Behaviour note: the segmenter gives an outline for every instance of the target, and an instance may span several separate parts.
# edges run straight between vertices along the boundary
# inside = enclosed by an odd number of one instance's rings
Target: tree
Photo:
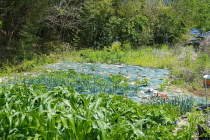
[[[11,44],[12,39],[16,39],[16,41],[20,38],[20,31],[28,18],[28,13],[30,13],[31,9],[33,9],[35,2],[38,2],[35,0],[28,1],[22,0],[15,0],[17,1],[11,0],[3,0],[1,1],[0,10],[0,17],[2,21],[2,29],[0,30],[1,34],[3,34],[5,40],[4,41],[4,45],[8,46],[12,45]],[[14,44],[15,42],[15,41],[13,42]]]
[[[202,30],[205,28],[206,31],[210,30],[210,10],[209,12],[210,5],[210,1],[208,0],[176,0],[173,4],[172,6],[175,12],[176,12],[176,16],[181,18],[185,20],[184,21],[185,25],[190,29],[193,28],[197,28],[201,30]]]
[[[82,22],[84,26],[82,28],[80,33],[81,37],[84,42],[82,43],[89,47],[102,45],[106,46],[110,46],[114,40],[115,42],[117,37],[117,40],[123,43],[126,42],[132,42],[133,45],[136,46],[144,44],[147,42],[149,36],[146,31],[149,27],[148,20],[146,16],[142,15],[142,1],[139,0],[135,1],[130,0],[126,1],[122,0],[100,0],[98,1],[90,0],[86,2],[83,11],[81,15]]]
[[[2,28],[2,21],[0,19],[0,28]]]
[[[80,20],[81,18],[82,24],[81,29],[79,35],[81,39],[81,45],[83,45],[85,47],[90,47],[102,44],[105,45],[109,44],[110,42],[110,41],[107,37],[106,39],[105,30],[106,26],[110,19],[113,15],[114,9],[112,6],[112,0],[97,0],[99,1],[93,0],[87,0],[86,2],[85,0],[85,5],[80,15]]]
[[[49,42],[54,42],[58,41],[71,43],[77,30],[80,25],[78,18],[78,14],[82,7],[83,1],[75,0],[32,0],[28,1],[24,0],[2,0],[0,7],[0,18],[3,24],[0,30],[0,34],[1,40],[0,45],[1,49],[10,48],[10,53],[13,49],[16,55],[25,51],[36,52],[32,50],[41,50],[45,53],[51,49],[49,48],[45,49],[46,45],[45,44]]]

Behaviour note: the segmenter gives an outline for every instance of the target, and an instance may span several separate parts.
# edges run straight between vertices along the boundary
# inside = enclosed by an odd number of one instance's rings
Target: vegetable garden
[[[192,124],[202,119],[202,115],[195,111],[191,117],[191,126],[185,126],[175,134],[174,133],[180,115],[189,114],[193,109],[195,98],[191,96],[170,94],[169,99],[152,96],[149,92],[151,88],[160,90],[160,85],[164,84],[163,78],[168,74],[168,71],[160,69],[152,69],[126,65],[111,65],[103,64],[99,65],[93,64],[61,63],[44,66],[48,69],[53,66],[61,70],[56,71],[50,70],[41,74],[35,74],[21,75],[5,79],[0,88],[1,105],[0,114],[0,136],[3,139],[74,139],[80,140],[85,139],[166,139],[191,139],[196,131],[196,127]]]

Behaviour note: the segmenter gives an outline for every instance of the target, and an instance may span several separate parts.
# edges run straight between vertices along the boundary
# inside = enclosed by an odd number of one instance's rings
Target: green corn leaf
[[[145,137],[144,133],[135,127],[134,126],[133,124],[128,121],[128,125],[132,127],[133,132],[138,136],[136,137]]]
[[[101,132],[100,139],[104,140],[108,140],[107,139],[105,128],[106,130],[109,126],[104,122],[100,120],[97,120],[97,124],[99,129],[100,129]]]
[[[60,117],[63,125],[64,127],[68,128],[69,126],[67,122],[66,118],[62,117]]]
[[[79,139],[77,137],[77,133],[75,125],[74,119],[72,114],[71,114],[67,116],[69,120],[71,125],[71,129],[72,129],[77,139]]]

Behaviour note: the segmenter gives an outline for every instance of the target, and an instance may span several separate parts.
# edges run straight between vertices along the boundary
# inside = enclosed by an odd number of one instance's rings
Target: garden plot
[[[2,82],[2,87],[0,87],[1,106],[0,113],[2,120],[0,124],[2,128],[0,131],[0,136],[6,139],[24,138],[33,139],[41,138],[46,139],[77,139],[93,139],[97,138],[108,139],[153,139],[160,137],[163,139],[187,139],[191,138],[195,131],[191,129],[191,125],[184,126],[178,130],[176,136],[174,131],[179,124],[178,117],[192,111],[194,100],[194,96],[175,96],[171,92],[169,98],[160,98],[153,95],[148,89],[159,89],[159,86],[165,82],[164,80],[169,72],[168,70],[144,68],[136,66],[121,65],[93,64],[63,63],[42,66],[48,69],[42,73],[29,73],[22,75],[18,75],[7,78]],[[196,112],[197,114],[194,120],[190,119],[194,123],[201,118],[200,112]]]
[[[97,75],[106,77],[108,75],[121,75],[124,77],[128,78],[130,82],[131,82],[136,79],[139,80],[148,79],[150,83],[150,85],[145,88],[141,86],[141,90],[146,91],[149,89],[147,88],[153,88],[153,89],[157,88],[159,84],[163,84],[164,82],[164,80],[163,80],[169,72],[170,71],[162,69],[158,69],[144,68],[139,66],[123,65],[102,64],[80,63],[74,63],[66,62],[64,63],[60,63],[47,65],[43,66],[45,68],[57,70],[74,70],[79,73],[91,74],[95,74]]]
[[[61,63],[51,64],[43,66],[44,68],[58,70],[74,70],[80,73],[92,74],[96,74],[105,77],[112,74],[115,75],[121,75],[127,78],[129,78],[131,89],[134,87],[135,83],[133,82],[132,81],[136,79],[139,80],[148,79],[150,83],[149,85],[145,86],[139,87],[139,91],[144,91],[144,93],[149,89],[158,89],[162,83],[163,84],[165,83],[164,79],[167,79],[170,72],[169,70],[161,69],[146,68],[144,67],[130,65],[126,65],[122,64],[123,65],[103,64],[81,63],[73,63],[67,62],[63,62]],[[196,101],[199,103],[205,102],[206,101],[202,98],[196,98]],[[171,95],[177,95],[177,94],[169,92],[167,92]]]
[[[204,102],[205,100],[201,98],[195,98],[189,95],[183,95],[167,92],[169,95],[169,99],[161,98],[155,98],[151,92],[147,92],[151,89],[162,90],[160,86],[165,86],[165,80],[170,71],[163,69],[158,69],[146,68],[138,66],[124,65],[102,64],[80,63],[76,63],[64,62],[54,64],[44,65],[43,68],[47,69],[47,73],[37,74],[30,74],[22,76],[14,77],[4,82],[5,85],[14,84],[26,84],[27,86],[36,85],[41,85],[45,86],[48,90],[52,90],[54,88],[58,86],[71,86],[78,92],[82,94],[94,94],[105,93],[112,94],[123,95],[127,98],[134,100],[134,101],[146,104],[151,103],[160,103],[177,104],[182,105],[184,103],[190,111],[194,100],[198,103]]]
[[[0,136],[4,136],[6,140],[9,138],[14,139],[18,137],[32,139],[40,138],[47,139],[74,139],[78,136],[78,139],[92,139],[104,136],[103,140],[110,139],[154,139],[161,136],[162,140],[170,137],[174,139],[184,139],[185,133],[189,138],[191,135],[186,134],[188,126],[184,126],[176,132],[180,133],[174,136],[174,131],[177,126],[178,120],[178,116],[185,114],[192,111],[194,99],[192,96],[174,96],[171,92],[169,98],[161,98],[153,96],[152,92],[148,92],[149,90],[159,88],[158,86],[164,83],[164,79],[169,71],[165,70],[144,68],[136,66],[97,64],[80,64],[74,63],[62,64],[58,64],[46,65],[47,69],[45,73],[29,73],[22,75],[13,76],[8,78],[2,82],[5,86],[0,87],[1,105],[0,114],[2,119],[1,123],[2,129],[0,132]],[[183,135],[179,136],[181,132]]]

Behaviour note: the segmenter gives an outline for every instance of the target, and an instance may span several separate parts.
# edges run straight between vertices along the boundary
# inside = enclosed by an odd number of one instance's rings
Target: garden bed
[[[167,90],[163,91],[168,93],[169,98],[156,97],[152,94],[151,90],[162,90],[160,86],[167,86],[167,79],[170,71],[162,69],[154,69],[128,65],[120,65],[80,63],[59,63],[42,66],[47,70],[42,73],[30,73],[4,78],[4,79],[0,88],[0,95],[9,106],[14,106],[16,112],[20,112],[18,105],[32,108],[27,116],[33,115],[33,111],[38,112],[38,114],[35,113],[34,116],[40,115],[44,118],[42,124],[31,124],[36,129],[35,132],[40,134],[41,137],[66,137],[63,135],[52,134],[46,130],[42,130],[38,131],[40,126],[43,125],[42,128],[49,127],[54,131],[58,130],[64,134],[71,133],[71,136],[79,136],[80,132],[73,132],[66,124],[71,125],[79,124],[75,127],[79,127],[80,123],[90,123],[89,128],[94,137],[99,136],[106,135],[106,137],[117,137],[119,136],[109,132],[116,127],[117,127],[118,121],[129,118],[131,118],[122,124],[130,129],[123,130],[118,129],[123,132],[132,131],[128,136],[122,136],[127,138],[134,137],[141,137],[141,139],[150,138],[155,138],[156,136],[160,136],[156,129],[160,129],[161,137],[168,136],[170,132],[170,138],[183,139],[184,136],[191,137],[194,132],[186,130],[191,135],[185,135],[185,129],[176,131],[178,135],[174,136],[174,131],[177,125],[178,116],[192,111],[194,105],[194,101],[204,102],[206,100],[188,95],[172,93]],[[26,134],[28,133],[33,134],[32,129],[28,132],[22,130],[22,126],[18,124],[16,125],[12,120],[11,124],[11,128],[4,126],[5,131],[10,130],[13,128],[20,127],[19,132]],[[56,128],[53,126],[48,126],[47,121],[58,122],[63,128]],[[100,106],[96,111],[91,112],[92,116],[88,116],[88,106],[93,109],[91,106]],[[18,120],[20,116],[12,115],[13,120]],[[110,112],[111,109],[112,114],[107,118],[105,112]],[[68,109],[76,112],[69,115]],[[5,136],[10,137],[10,133],[5,132]],[[7,111],[7,105],[1,108]],[[84,111],[77,109],[84,106]],[[42,121],[35,117],[34,117],[33,120]],[[15,133],[11,132],[12,136],[16,137]],[[98,114],[97,110],[101,110],[101,114]],[[43,112],[47,112],[47,116],[46,116]],[[74,119],[75,124],[73,124],[72,119]],[[102,124],[107,127],[102,128]],[[5,118],[8,122],[11,120]],[[133,106],[135,109],[130,110]],[[4,110],[1,114],[5,114]],[[24,122],[28,122],[27,118]],[[151,128],[155,126],[155,130]],[[0,135],[3,134],[0,130]],[[187,128],[189,126],[182,126]],[[51,114],[52,111],[55,115]],[[67,110],[60,108],[66,108]],[[145,130],[141,128],[147,128]],[[95,133],[97,129],[97,135]],[[113,103],[110,107],[109,105]]]

